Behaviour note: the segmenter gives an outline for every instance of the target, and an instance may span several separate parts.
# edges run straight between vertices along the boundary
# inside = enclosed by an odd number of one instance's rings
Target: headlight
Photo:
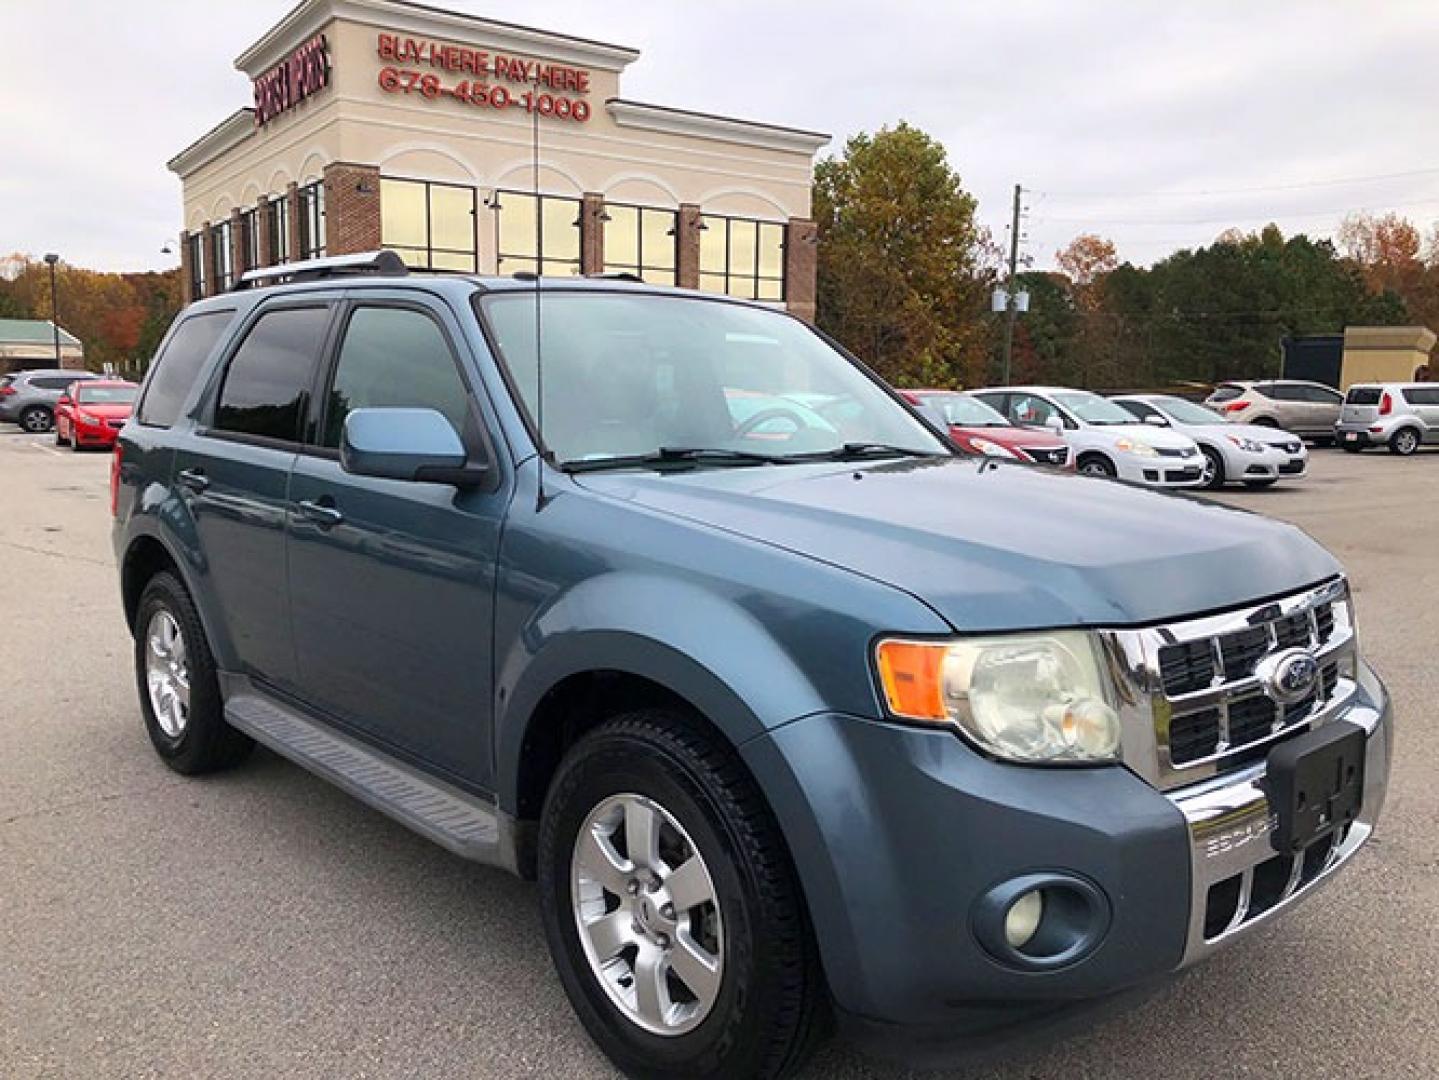
[[[1253,453],[1261,453],[1265,451],[1266,447],[1261,443],[1255,440],[1247,438],[1234,436],[1225,436],[1228,440],[1242,451]]]
[[[898,717],[955,727],[979,747],[1005,760],[1029,763],[1109,762],[1119,759],[1120,723],[1108,691],[1096,639],[1084,631],[1060,631],[944,642],[885,639],[877,647],[877,664],[889,711]]]
[[[83,413],[77,413],[78,418],[82,423],[93,426],[98,426],[102,423],[99,419],[91,415]]]
[[[1122,437],[1116,441],[1116,448],[1123,452],[1131,453],[1143,457],[1152,457],[1157,456],[1155,449],[1149,444],[1137,439]]]
[[[975,437],[968,440],[972,449],[976,452],[987,456],[1017,460],[1017,455],[1005,447],[986,439],[979,437]]]

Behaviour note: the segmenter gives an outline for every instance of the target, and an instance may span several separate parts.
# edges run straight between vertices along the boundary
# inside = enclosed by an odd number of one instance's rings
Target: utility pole
[[[1020,235],[1022,185],[1016,184],[1014,189],[1013,208],[1008,266],[1008,276],[1006,288],[1006,316],[1003,355],[1003,370],[1002,385],[1006,386],[1010,385],[1013,336],[1017,312],[1016,283]]]
[[[52,324],[55,359],[55,365],[57,369],[63,367],[62,360],[58,321],[58,295],[56,273],[56,267],[59,257],[57,253],[46,253],[43,258],[49,267],[52,307]]]

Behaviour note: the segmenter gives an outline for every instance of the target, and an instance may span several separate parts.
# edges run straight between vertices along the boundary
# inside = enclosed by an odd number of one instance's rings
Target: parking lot
[[[7,1077],[271,1076],[580,1077],[614,1075],[569,1010],[545,948],[533,886],[459,860],[280,758],[261,751],[237,772],[196,781],[171,774],[151,751],[141,726],[109,543],[108,454],[74,454],[0,424],[0,873],[0,1075]],[[1319,449],[1305,483],[1223,495],[1221,501],[1297,523],[1336,553],[1352,574],[1362,645],[1394,694],[1400,729],[1391,792],[1376,838],[1332,888],[1279,922],[1085,1035],[1007,1064],[958,1071],[960,1077],[1424,1077],[1439,1071],[1439,937],[1433,930],[1439,907],[1439,738],[1430,704],[1438,697],[1439,454],[1355,456]],[[905,1074],[834,1047],[819,1055],[806,1077],[896,1077]]]

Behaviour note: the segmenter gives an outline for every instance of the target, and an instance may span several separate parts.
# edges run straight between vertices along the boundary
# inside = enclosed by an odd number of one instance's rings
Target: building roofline
[[[830,141],[830,134],[611,97],[605,103],[614,121],[620,126],[750,145],[764,148],[804,154],[811,156]]]
[[[37,345],[52,346],[54,335],[54,323],[48,319],[0,319],[0,345],[10,346],[25,345]],[[44,328],[43,332],[32,338],[7,337],[6,324],[25,324]],[[83,347],[83,343],[62,326],[58,328],[62,345]]]
[[[255,112],[253,108],[243,107],[230,115],[168,161],[167,169],[183,178],[221,154],[232,149],[253,135],[255,130]]]
[[[388,28],[442,37],[448,34],[482,31],[516,52],[535,54],[585,67],[619,71],[639,57],[639,51],[632,48],[439,8],[409,0],[302,0],[282,20],[236,58],[235,67],[253,78],[270,69],[293,49],[336,18]]]

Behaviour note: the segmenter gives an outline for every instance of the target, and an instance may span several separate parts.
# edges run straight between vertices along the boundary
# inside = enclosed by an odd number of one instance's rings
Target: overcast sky
[[[1330,234],[1347,211],[1395,209],[1428,229],[1439,217],[1439,77],[1439,2],[1331,0],[1191,0],[1182,3],[1025,0],[746,2],[667,0],[502,4],[494,0],[431,0],[444,6],[640,48],[644,54],[623,76],[628,98],[832,132],[834,152],[849,134],[905,119],[940,138],[998,241],[1005,240],[1012,184],[1028,188],[1027,251],[1042,268],[1075,233],[1092,230],[1116,240],[1121,258],[1147,264],[1179,246],[1207,243],[1228,224],[1253,229],[1272,219],[1291,231]],[[159,251],[180,229],[180,186],[164,162],[251,97],[232,59],[293,6],[287,0],[0,0],[5,76],[0,91],[0,253],[59,251],[67,261],[102,269],[164,268],[178,261]]]

